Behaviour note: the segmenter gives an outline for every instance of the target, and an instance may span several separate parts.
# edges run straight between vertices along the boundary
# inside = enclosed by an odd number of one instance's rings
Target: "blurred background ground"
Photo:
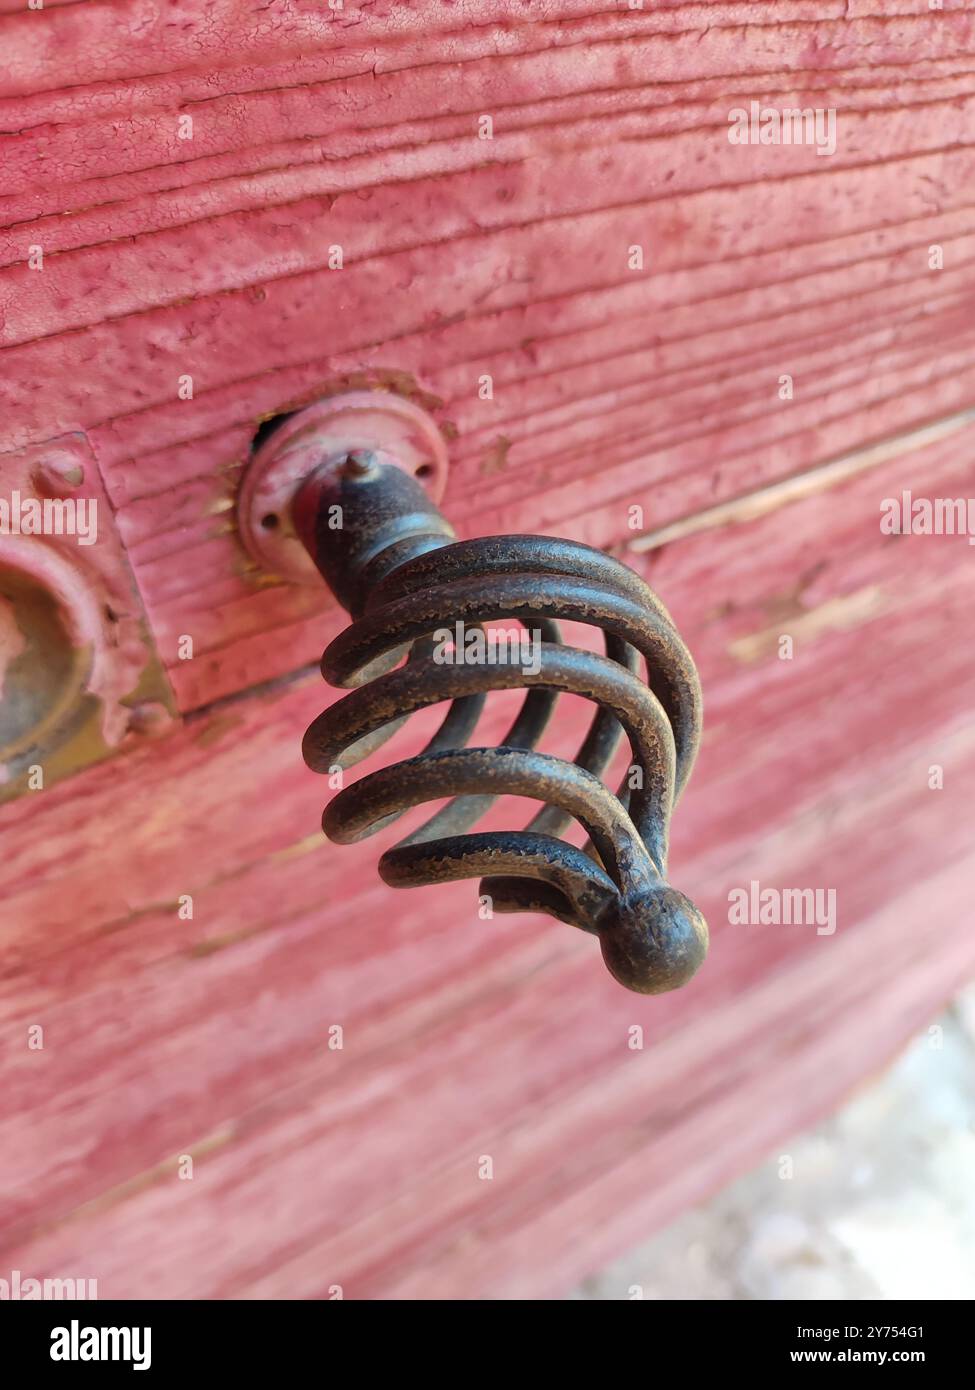
[[[870,1081],[827,1122],[781,1146],[764,1164],[588,1280],[570,1296],[579,1299],[643,1298],[732,1299],[975,1299],[975,985],[918,1037],[886,1073]]]

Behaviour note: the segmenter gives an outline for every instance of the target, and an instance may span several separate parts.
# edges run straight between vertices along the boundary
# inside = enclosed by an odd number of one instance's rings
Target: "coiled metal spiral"
[[[659,993],[685,984],[704,960],[708,939],[706,921],[691,901],[665,882],[671,809],[690,775],[701,733],[701,692],[694,664],[659,598],[636,574],[610,556],[568,540],[516,534],[450,543],[448,524],[430,525],[430,507],[376,536],[342,596],[355,621],[327,647],[320,666],[327,682],[350,691],[312,722],[303,741],[304,759],[315,772],[351,767],[380,745],[414,712],[449,699],[452,706],[421,754],[367,775],[337,794],[324,812],[323,829],[333,843],[359,842],[420,803],[452,798],[423,825],[381,856],[378,870],[385,883],[402,888],[477,876],[495,912],[538,911],[597,935],[607,967],[620,984],[641,993]],[[531,671],[518,664],[442,664],[434,660],[433,632],[512,618],[542,637]],[[598,707],[573,763],[535,750],[561,692],[584,696]],[[466,747],[489,691],[527,687],[521,709],[499,747]],[[546,802],[524,830],[468,833],[499,794]],[[563,645],[558,620],[595,624],[605,635],[605,656]],[[616,795],[600,780],[623,733],[631,744],[631,764]],[[559,838],[575,818],[590,837],[584,850]],[[358,461],[352,473],[367,480],[376,460]],[[637,675],[640,654],[647,660],[647,685]],[[329,538],[319,531],[320,551]]]

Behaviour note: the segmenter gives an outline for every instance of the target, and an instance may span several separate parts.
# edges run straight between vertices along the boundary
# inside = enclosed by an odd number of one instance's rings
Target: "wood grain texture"
[[[972,400],[972,15],[961,6],[816,3],[647,6],[450,4],[323,6],[183,3],[89,4],[0,17],[8,59],[0,111],[7,152],[0,190],[0,308],[6,367],[0,449],[81,427],[97,452],[172,681],[187,711],[312,661],[324,598],[257,582],[237,543],[231,505],[258,420],[354,374],[391,372],[403,388],[428,392],[453,439],[449,511],[461,530],[558,530],[588,507],[596,477],[602,514],[588,539],[610,545],[624,534],[628,504],[641,503],[654,526],[959,408]],[[837,108],[837,153],[824,159],[811,146],[730,146],[727,112],[747,100]],[[175,654],[179,637],[193,636],[198,659],[188,667]],[[29,246],[44,247],[44,272],[26,268]],[[792,402],[776,396],[782,372],[796,380]],[[628,270],[629,246],[644,248],[644,270]],[[927,268],[931,244],[943,246],[944,270]],[[478,139],[480,115],[492,116],[494,139]],[[195,397],[178,400],[178,380],[189,374]],[[478,398],[483,374],[493,377],[493,400]],[[343,247],[343,269],[328,269],[333,246]]]
[[[375,880],[376,841],[335,852],[314,834],[324,787],[300,766],[294,732],[322,706],[318,676],[188,721],[183,732],[127,758],[122,797],[116,771],[95,767],[29,808],[4,808],[2,1023],[5,1047],[5,1258],[17,1269],[82,1271],[119,1296],[323,1296],[338,1282],[349,1297],[532,1297],[559,1292],[631,1238],[698,1198],[818,1114],[888,1056],[975,967],[975,940],[964,924],[972,867],[969,813],[975,768],[970,716],[975,667],[959,633],[973,585],[964,538],[881,537],[878,502],[921,475],[936,495],[953,495],[968,477],[968,435],[747,523],[690,537],[642,559],[699,656],[708,700],[707,737],[698,770],[675,820],[673,876],[699,899],[715,930],[712,961],[689,990],[656,1000],[628,996],[603,975],[589,938],[557,924],[522,918],[478,922],[473,884],[392,895]],[[727,892],[750,881],[835,887],[840,928],[828,938],[807,927],[730,927]],[[561,716],[550,745],[566,753],[579,735],[579,711]],[[796,632],[796,660],[780,662],[770,633]],[[26,1028],[43,1022],[45,1051],[26,1051]],[[177,920],[179,894],[194,894],[194,921]],[[477,1181],[479,1155],[494,1157],[496,1179]],[[945,790],[928,790],[930,764],[945,766]],[[328,1051],[329,1025],[345,1028],[344,1050]],[[628,1050],[628,1028],[645,1028],[645,1051]],[[195,1156],[193,1182],[178,1180],[177,1160]]]
[[[0,452],[79,429],[87,434],[185,722],[169,735],[0,810],[0,1267],[98,1279],[101,1297],[328,1297],[538,1297],[557,1293],[825,1112],[908,1038],[975,969],[970,818],[974,777],[971,549],[962,537],[882,536],[879,503],[906,486],[933,498],[972,492],[975,20],[960,0],[932,13],[924,0],[687,4],[505,3],[323,4],[187,0],[21,6],[0,0],[0,395]],[[445,508],[462,535],[552,531],[616,550],[658,588],[698,660],[707,700],[702,759],[674,822],[673,880],[704,907],[715,937],[709,966],[685,992],[655,1000],[626,995],[604,974],[590,938],[542,918],[478,920],[472,884],[393,894],[374,875],[387,835],[338,851],[316,829],[328,789],[300,764],[299,734],[328,698],[314,664],[343,619],[324,595],[257,575],[240,548],[232,512],[240,475],[260,421],[344,383],[386,385],[427,402],[450,437],[452,470]],[[728,110],[748,102],[837,108],[837,150],[728,144]],[[729,925],[728,892],[750,882],[836,889],[839,930]],[[573,753],[584,711],[566,700],[543,746]],[[501,733],[511,710],[503,699],[484,715],[485,742]],[[395,747],[412,752],[428,727],[420,719]],[[522,805],[501,804],[497,824],[527,819]],[[780,635],[795,636],[795,660],[778,660]],[[477,1180],[479,1155],[494,1158],[494,1180]],[[32,1024],[44,1026],[43,1051],[25,1045]]]

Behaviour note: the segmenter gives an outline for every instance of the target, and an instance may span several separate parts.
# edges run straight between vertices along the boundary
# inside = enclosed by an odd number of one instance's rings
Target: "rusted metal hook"
[[[415,474],[385,448],[356,447],[327,456],[308,472],[292,498],[293,533],[353,620],[321,658],[327,682],[350,691],[311,723],[303,743],[304,760],[315,772],[351,767],[382,744],[414,712],[447,699],[453,703],[421,754],[363,777],[337,794],[322,817],[325,834],[336,843],[358,842],[419,804],[449,798],[448,804],[379,859],[383,881],[402,888],[477,876],[495,912],[541,911],[598,936],[605,964],[621,984],[640,993],[660,993],[686,984],[703,962],[709,941],[705,920],[693,903],[665,881],[671,811],[691,772],[701,735],[701,692],[694,664],[661,600],[636,574],[610,556],[569,540],[519,534],[459,541]],[[561,692],[584,696],[597,706],[589,731],[572,763],[535,750]],[[467,747],[488,692],[525,687],[522,707],[499,747]],[[498,795],[522,796],[546,803],[524,830],[468,833]],[[531,636],[531,650],[492,659],[483,624],[515,618]],[[590,623],[604,632],[605,656],[563,645],[558,620]],[[631,763],[616,794],[600,780],[623,733],[630,743]],[[590,843],[581,850],[560,838],[574,819],[584,827]],[[647,683],[637,676],[640,655],[646,660]]]

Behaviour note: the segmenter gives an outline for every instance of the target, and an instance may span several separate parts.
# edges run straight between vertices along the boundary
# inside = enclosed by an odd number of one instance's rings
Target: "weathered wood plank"
[[[116,768],[99,767],[43,796],[26,820],[4,807],[3,1033],[7,1040],[4,1221],[12,1264],[34,1271],[84,1267],[108,1294],[322,1294],[336,1281],[352,1296],[497,1296],[554,1291],[824,1109],[909,1034],[975,964],[960,908],[971,872],[968,818],[975,763],[969,717],[975,674],[966,645],[952,640],[972,602],[965,538],[882,537],[878,502],[920,476],[935,495],[954,495],[966,481],[969,432],[741,525],[700,533],[642,558],[699,656],[708,697],[708,733],[699,769],[675,823],[674,876],[701,900],[716,932],[711,964],[689,991],[661,1000],[633,1000],[602,975],[588,939],[554,923],[477,920],[470,886],[403,894],[394,914],[373,873],[378,843],[334,851],[313,839],[323,788],[298,762],[296,735],[323,695],[314,679],[189,721],[182,733],[126,759],[122,798]],[[819,938],[807,928],[735,928],[723,921],[728,890],[755,878],[765,883],[835,886],[840,907],[837,935]],[[566,752],[578,736],[578,714],[558,722],[551,746]],[[46,1027],[46,1051],[30,1054],[21,1039],[37,1020]],[[194,921],[178,922],[174,902],[182,891],[195,895]],[[777,660],[775,638],[795,631],[796,660]],[[177,1180],[175,1155],[196,1154],[193,1183]],[[479,1184],[475,1161],[493,1154],[499,1179]],[[574,1252],[559,1229],[600,1228]],[[628,1027],[646,1028],[646,1053],[627,1050]],[[929,763],[945,765],[945,790],[927,790]],[[344,1052],[326,1049],[329,1024],[346,1028]],[[213,1222],[234,1228],[233,1243],[212,1242]],[[73,858],[54,852],[73,835]]]
[[[101,1296],[309,1296],[462,1297],[554,1294],[810,1121],[903,1042],[975,967],[970,903],[975,667],[965,640],[974,584],[965,539],[881,536],[879,502],[902,488],[961,498],[971,491],[975,143],[971,135],[975,21],[962,0],[897,0],[878,15],[869,0],[602,6],[593,0],[380,4],[327,13],[319,2],[239,0],[22,5],[0,0],[0,345],[3,351],[0,451],[81,429],[90,440],[186,723],[168,736],[0,809],[1,1230],[10,1268],[99,1278]],[[675,826],[672,873],[712,920],[713,957],[687,992],[653,1001],[626,995],[601,971],[591,939],[541,919],[478,920],[472,884],[393,895],[376,881],[375,859],[396,834],[337,851],[315,830],[327,790],[300,763],[299,733],[328,697],[311,664],[343,620],[323,592],[276,585],[249,568],[234,532],[233,497],[258,422],[346,380],[420,393],[452,438],[448,511],[461,532],[552,530],[624,552],[660,590],[699,661],[707,699],[706,744]],[[752,100],[837,108],[837,150],[729,145],[727,111]],[[732,926],[726,895],[749,881],[836,889],[840,929]],[[544,746],[571,755],[583,728],[580,704],[566,701]],[[485,742],[504,731],[511,702],[484,717]],[[421,744],[430,716],[395,746],[405,755]],[[523,819],[524,806],[501,805],[495,824]],[[495,1159],[493,1181],[477,1181],[478,1155]],[[27,1027],[41,1023],[45,1049],[26,1048]],[[782,634],[795,637],[795,660],[777,659]],[[626,1046],[634,1022],[645,1028],[644,1052]],[[191,1183],[175,1173],[183,1153],[197,1163]],[[180,635],[194,636],[195,658],[177,659]]]

